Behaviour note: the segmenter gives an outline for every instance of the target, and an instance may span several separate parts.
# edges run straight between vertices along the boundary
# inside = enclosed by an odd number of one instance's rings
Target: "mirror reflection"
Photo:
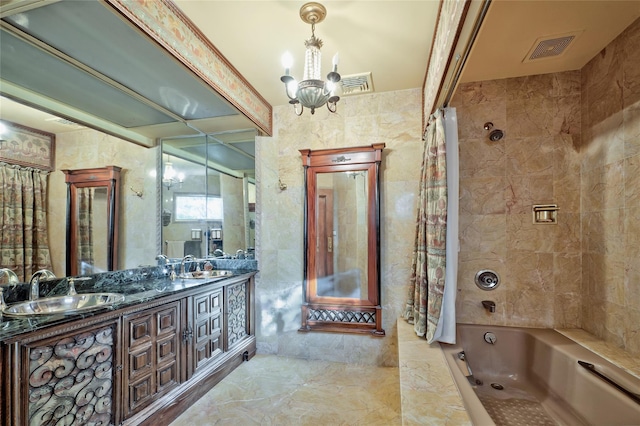
[[[77,209],[78,227],[77,249],[78,251],[78,275],[88,275],[108,271],[108,255],[107,251],[108,231],[108,209],[107,188],[103,187],[87,187],[77,189],[78,203]]]
[[[66,266],[66,275],[72,276],[79,275],[86,275],[116,270],[118,266],[118,245],[120,202],[120,192],[119,187],[122,168],[115,166],[107,166],[101,168],[62,170],[65,175],[65,180],[68,186],[67,201],[66,241],[67,245]]]
[[[317,270],[317,295],[321,297],[368,299],[368,254],[367,250],[368,238],[367,220],[368,216],[367,179],[367,170],[352,171],[317,174],[316,266]]]
[[[193,255],[197,257],[223,257],[254,258],[255,233],[251,226],[255,221],[255,155],[254,148],[255,130],[249,129],[187,138],[170,138],[162,140],[162,236],[162,253],[171,258]]]

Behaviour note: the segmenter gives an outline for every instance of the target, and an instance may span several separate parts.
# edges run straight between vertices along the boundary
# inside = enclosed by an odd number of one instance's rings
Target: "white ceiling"
[[[614,0],[493,0],[463,73],[461,82],[478,81],[580,69],[603,48],[640,16],[640,0]],[[422,87],[425,76],[439,2],[435,0],[406,1],[326,0],[320,2],[328,9],[325,20],[316,26],[316,35],[323,40],[324,68],[328,73],[334,51],[340,53],[339,71],[343,76],[372,71],[375,91],[380,92]],[[279,78],[284,73],[279,59],[287,50],[297,59],[292,69],[293,76],[301,77],[305,41],[310,35],[310,26],[299,19],[299,10],[304,1],[218,1],[174,0],[179,7],[263,96],[271,105],[282,105],[288,102]],[[581,32],[561,56],[526,63],[522,60],[539,37],[549,38],[571,32]]]
[[[640,0],[550,0],[493,0],[463,72],[461,82],[474,81],[579,69],[640,16]],[[327,0],[322,2],[327,10],[326,20],[316,26],[316,36],[323,40],[324,70],[328,73],[333,53],[340,52],[339,72],[343,75],[372,72],[375,93],[421,87],[424,81],[437,13],[440,4],[438,0],[390,1],[379,0]],[[293,55],[295,61],[291,72],[296,77],[301,78],[305,41],[311,34],[310,26],[300,19],[299,10],[304,1],[263,1],[174,0],[177,5],[243,76],[272,105],[284,105],[288,101],[279,78],[283,73],[280,56],[287,50]],[[556,58],[523,63],[523,59],[537,38],[575,32],[581,32],[564,54]],[[56,133],[75,129],[44,120],[50,115],[39,116],[37,125],[28,122],[28,113],[23,113],[20,119],[7,119],[29,126]],[[2,99],[0,111],[4,119],[13,104]]]

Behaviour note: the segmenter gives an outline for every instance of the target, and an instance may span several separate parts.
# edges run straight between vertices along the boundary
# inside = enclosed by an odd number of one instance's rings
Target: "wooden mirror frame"
[[[77,249],[78,221],[77,213],[78,203],[77,188],[87,188],[106,187],[107,191],[107,238],[107,269],[112,272],[118,268],[118,234],[119,212],[119,183],[121,168],[116,166],[108,166],[100,168],[95,168],[71,170],[62,170],[65,174],[65,181],[67,185],[66,243],[67,247],[66,276],[78,276],[78,253]]]
[[[318,331],[372,334],[376,336],[384,336],[385,332],[382,328],[382,309],[380,301],[380,167],[384,143],[366,146],[336,149],[314,150],[300,150],[305,171],[304,240],[304,274],[303,299],[300,331]],[[367,239],[368,260],[367,277],[367,299],[319,296],[317,290],[316,247],[317,231],[317,174],[346,171],[367,171]]]

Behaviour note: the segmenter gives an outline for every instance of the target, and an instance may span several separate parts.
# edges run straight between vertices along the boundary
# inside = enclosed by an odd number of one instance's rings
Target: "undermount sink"
[[[116,303],[124,301],[124,295],[115,293],[87,293],[83,294],[49,297],[13,304],[3,309],[2,314],[8,317],[21,317],[42,315],[63,314],[72,314],[110,306]]]
[[[207,270],[203,271],[199,271],[189,272],[184,274],[180,274],[177,278],[186,279],[200,279],[221,277],[232,276],[233,272],[229,270]]]

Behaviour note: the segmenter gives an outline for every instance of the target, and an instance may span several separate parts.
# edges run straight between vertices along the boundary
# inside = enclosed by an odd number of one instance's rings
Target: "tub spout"
[[[496,308],[495,302],[493,301],[484,300],[482,303],[483,307],[491,313],[494,313]]]

